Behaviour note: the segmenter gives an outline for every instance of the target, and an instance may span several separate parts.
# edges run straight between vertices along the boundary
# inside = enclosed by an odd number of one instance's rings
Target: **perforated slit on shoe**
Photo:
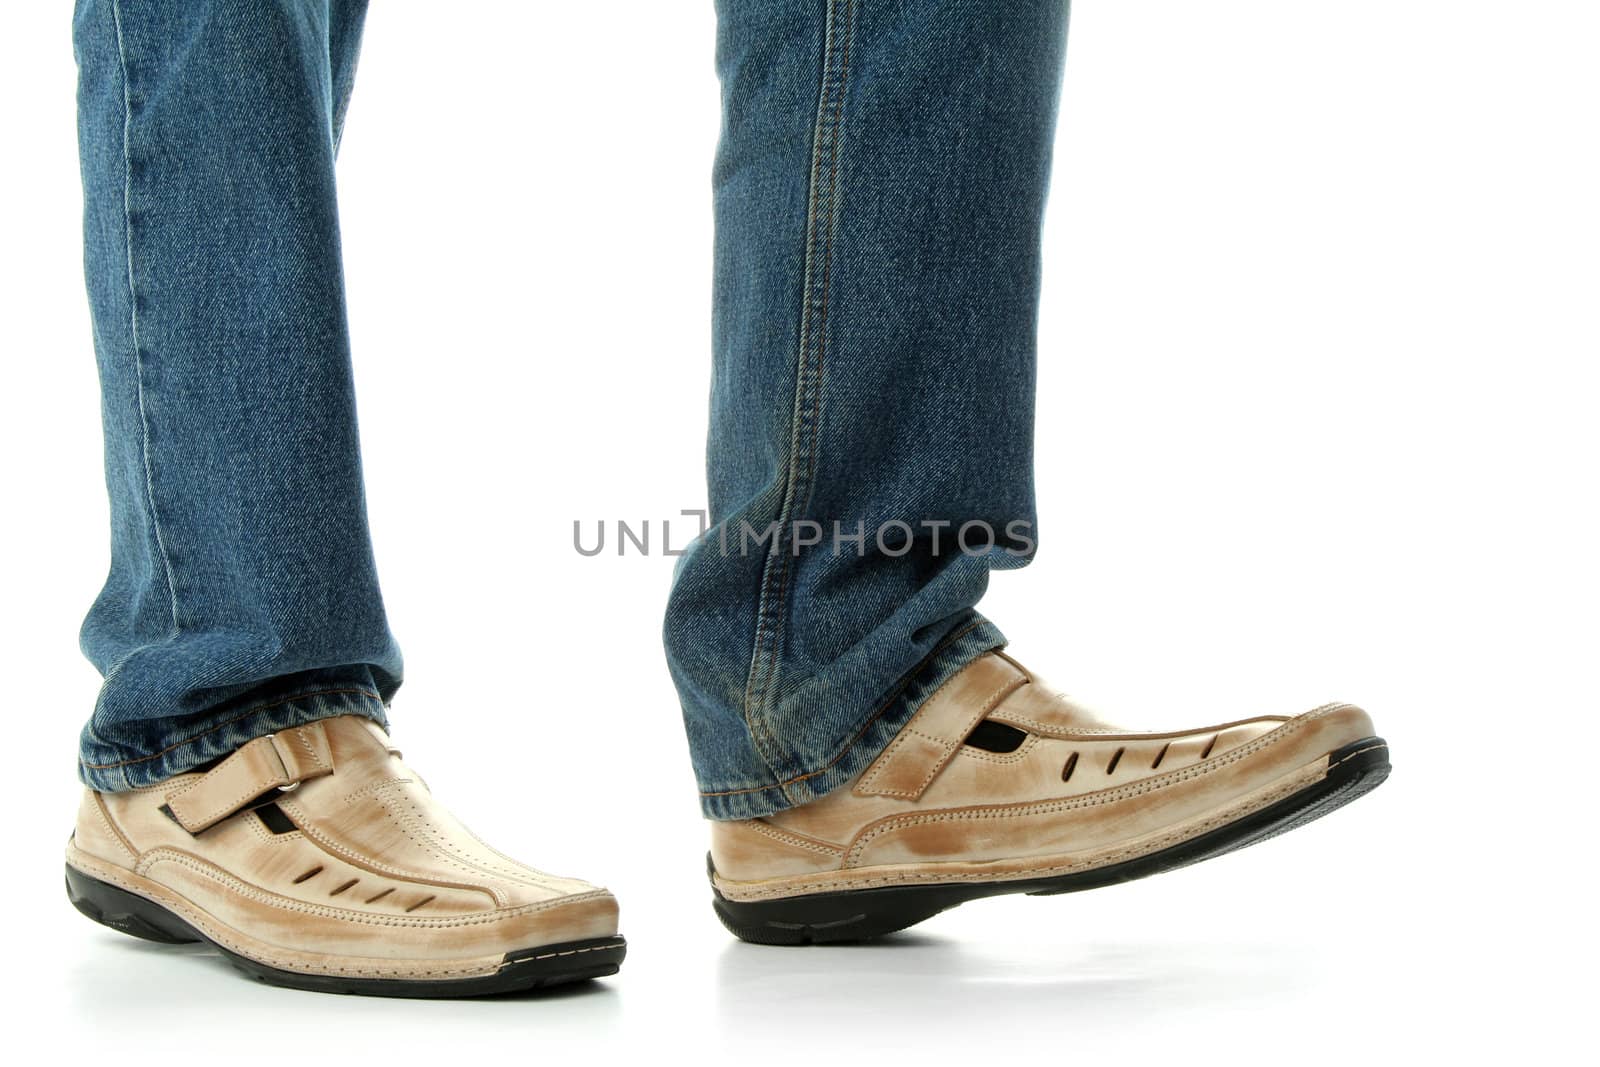
[[[1079,753],[1075,751],[1068,758],[1063,769],[1061,778],[1063,782],[1070,780],[1079,759]]]
[[[299,875],[293,881],[294,884],[301,884],[321,873],[325,869],[321,866],[317,866]]]
[[[405,909],[405,913],[410,913],[415,911],[427,904],[436,899],[436,895],[430,895],[414,903]]]
[[[1107,766],[1106,771],[1107,775],[1113,774],[1125,751],[1125,747],[1119,747],[1112,756]]]
[[[1220,736],[1214,734],[1200,755],[1201,760],[1208,758],[1215,746]]]
[[[359,879],[350,879],[330,892],[328,896],[337,896],[359,883]]]
[[[965,739],[965,745],[985,751],[1001,754],[1014,752],[1021,746],[1028,736],[1026,732],[1003,723],[984,720],[977,725]]]
[[[1162,746],[1151,765],[1152,770],[1158,769],[1165,757],[1170,747],[1170,741]]]
[[[390,894],[395,890],[392,886],[381,891],[373,896],[366,899],[365,903],[370,904],[374,903]]]

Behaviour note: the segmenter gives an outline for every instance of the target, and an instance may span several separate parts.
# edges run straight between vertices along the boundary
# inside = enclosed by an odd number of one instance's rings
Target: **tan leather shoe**
[[[143,790],[114,793],[86,791],[67,854],[67,889],[74,906],[92,919],[135,936],[162,942],[207,941],[247,974],[275,984],[322,991],[399,996],[468,996],[524,989],[614,974],[624,958],[625,942],[617,935],[618,903],[604,888],[531,870],[486,846],[440,806],[374,722],[348,715],[291,729],[250,742],[207,772],[180,775]]]
[[[813,802],[761,819],[713,823],[710,863],[716,910],[729,930],[745,940],[776,945],[864,939],[901,929],[968,900],[1006,893],[1055,894],[1131,880],[1222,854],[1315,819],[1375,788],[1389,773],[1387,750],[1366,713],[1349,704],[1331,704],[1297,717],[1263,717],[1181,732],[1151,733],[1119,730],[1042,684],[1012,658],[990,652],[957,674],[925,703],[875,762],[854,782]]]

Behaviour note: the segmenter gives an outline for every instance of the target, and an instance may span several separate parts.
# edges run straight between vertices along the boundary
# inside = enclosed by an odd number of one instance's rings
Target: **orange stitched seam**
[[[255,706],[234,717],[214,725],[188,738],[173,744],[149,756],[105,764],[83,763],[84,768],[95,770],[115,768],[153,760],[193,742],[206,735],[247,718],[259,712],[287,703],[311,697],[335,695],[359,695],[381,702],[381,697],[373,691],[357,688],[317,690],[298,694]]]
[[[773,608],[774,622],[766,627],[766,612],[759,612],[751,668],[746,686],[744,717],[754,739],[758,729],[766,733],[759,714],[776,674],[781,651],[784,606],[788,596],[793,561],[783,549],[783,525],[793,522],[794,508],[806,509],[813,489],[822,397],[822,379],[825,365],[829,283],[838,215],[838,179],[840,128],[848,82],[850,45],[853,34],[854,0],[849,0],[842,29],[843,47],[837,72],[835,100],[829,101],[827,41],[813,152],[806,255],[808,263],[814,250],[822,254],[821,305],[816,317],[815,366],[809,399],[802,392],[807,386],[807,355],[812,343],[812,303],[809,279],[802,313],[800,347],[797,356],[796,410],[791,443],[797,452],[806,423],[810,421],[810,438],[804,457],[806,480],[800,482],[795,451],[789,458],[785,499],[780,505],[780,527],[773,542],[779,565]],[[830,159],[827,192],[828,220],[820,220],[821,194],[818,181],[820,140],[826,134]],[[774,645],[755,688],[757,663],[761,659],[764,630]],[[762,597],[772,590],[770,573],[763,569]],[[803,775],[778,784],[779,789],[813,775]],[[826,228],[821,232],[811,229],[820,222]],[[800,499],[799,487],[804,486],[805,500]],[[838,7],[829,7],[829,20]]]

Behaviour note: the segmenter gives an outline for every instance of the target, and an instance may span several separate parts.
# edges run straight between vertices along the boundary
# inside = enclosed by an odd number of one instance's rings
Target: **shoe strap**
[[[974,728],[1011,694],[1030,681],[1028,675],[1005,657],[988,652],[955,675],[923,703],[904,728],[862,776],[853,791],[858,795],[918,799],[954,756]]]
[[[194,835],[248,806],[270,790],[289,791],[304,781],[332,773],[335,767],[324,724],[319,721],[251,740],[204,775],[190,780],[166,795],[166,809],[173,819]]]

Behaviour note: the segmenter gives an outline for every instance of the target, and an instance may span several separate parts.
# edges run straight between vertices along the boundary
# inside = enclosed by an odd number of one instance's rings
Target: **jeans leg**
[[[80,745],[80,777],[103,791],[138,787],[206,763],[252,737],[317,718],[356,712],[380,721],[401,677],[401,657],[386,623],[367,528],[344,307],[333,163],[358,47],[364,3],[283,1],[79,0],[73,40],[79,65],[79,138],[85,201],[85,266],[101,385],[111,517],[111,571],[81,630],[82,648],[106,679]]]
[[[731,819],[766,814],[820,796],[864,770],[933,689],[1003,637],[974,610],[993,567],[1022,565],[1035,547],[1032,447],[1040,236],[1067,19],[1067,0],[719,0],[718,62],[725,119],[715,167],[714,359],[708,463],[712,527],[680,562],[664,625],[668,660],[681,695],[705,815]],[[776,522],[776,535],[761,545],[752,540]]]

